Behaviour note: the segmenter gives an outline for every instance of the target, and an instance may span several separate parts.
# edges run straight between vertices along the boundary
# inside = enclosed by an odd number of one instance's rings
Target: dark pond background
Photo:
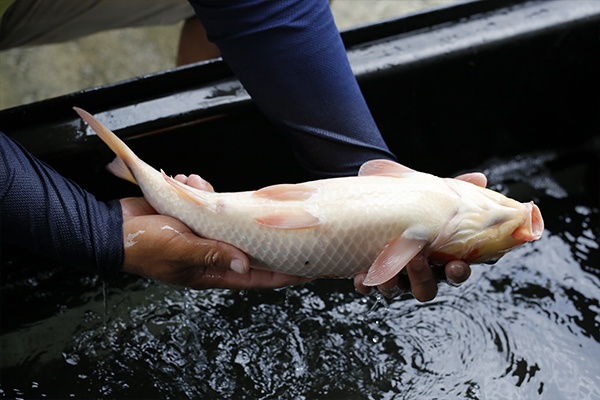
[[[274,291],[185,290],[133,277],[107,285],[85,271],[48,263],[17,252],[4,253],[2,262],[0,360],[0,397],[11,398],[236,398],[263,399],[287,398],[364,399],[600,399],[600,329],[599,168],[597,143],[591,142],[576,150],[527,154],[507,159],[495,159],[480,167],[489,177],[491,187],[520,200],[534,199],[541,209],[548,229],[542,239],[509,253],[494,266],[474,265],[472,277],[458,289],[443,284],[435,301],[423,304],[409,298],[387,301],[377,296],[366,297],[355,293],[349,280],[324,280],[298,287]]]

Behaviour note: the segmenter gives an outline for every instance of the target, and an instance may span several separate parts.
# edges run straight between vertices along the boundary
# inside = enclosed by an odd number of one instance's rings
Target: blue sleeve
[[[365,161],[380,158],[395,159],[382,138],[364,99],[354,76],[327,0],[190,0],[207,31],[209,37],[220,49],[224,60],[228,63],[261,110],[286,133],[299,159],[308,170],[319,177],[354,175]]]
[[[94,196],[60,175],[47,165],[34,157],[19,145],[0,132],[0,237],[3,242],[25,247],[37,253],[71,264],[93,267],[101,276],[111,276],[122,267],[124,256],[122,211],[118,200],[106,203],[96,200]]]

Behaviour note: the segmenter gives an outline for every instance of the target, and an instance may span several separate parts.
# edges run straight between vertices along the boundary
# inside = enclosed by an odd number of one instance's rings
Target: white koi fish
[[[179,182],[153,168],[138,158],[121,140],[86,111],[76,108],[77,112],[118,156],[107,168],[117,176],[138,184],[148,202],[160,213],[180,220],[199,236],[232,244],[251,256],[252,266],[292,275],[310,277],[347,277],[368,271],[364,284],[371,286],[382,284],[397,274],[420,251],[432,262],[442,264],[455,258],[471,263],[495,261],[512,248],[541,237],[544,227],[540,211],[533,202],[520,203],[494,191],[463,181],[421,173],[387,160],[369,161],[362,166],[358,176],[319,180],[298,184],[280,184],[249,192],[219,193],[199,190]]]

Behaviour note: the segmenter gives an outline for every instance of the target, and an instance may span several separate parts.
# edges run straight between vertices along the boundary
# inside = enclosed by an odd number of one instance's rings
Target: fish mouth
[[[522,224],[513,232],[512,237],[516,240],[522,242],[528,242],[540,239],[544,230],[544,222],[539,207],[532,202],[524,204],[527,210],[528,217],[526,221]]]

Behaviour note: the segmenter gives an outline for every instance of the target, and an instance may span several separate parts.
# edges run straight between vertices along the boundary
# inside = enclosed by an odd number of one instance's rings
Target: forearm
[[[317,176],[354,175],[363,162],[376,158],[394,158],[381,137],[352,72],[341,40],[326,0],[229,1],[217,0],[191,0],[211,39],[219,47],[224,58],[264,113],[283,128],[301,162]]]
[[[59,174],[0,132],[0,237],[2,241],[28,248],[37,253],[72,264],[92,267],[102,275],[111,274],[120,269],[123,262],[123,238],[122,227],[123,219],[120,204],[116,201],[106,203],[98,201],[95,197]]]

